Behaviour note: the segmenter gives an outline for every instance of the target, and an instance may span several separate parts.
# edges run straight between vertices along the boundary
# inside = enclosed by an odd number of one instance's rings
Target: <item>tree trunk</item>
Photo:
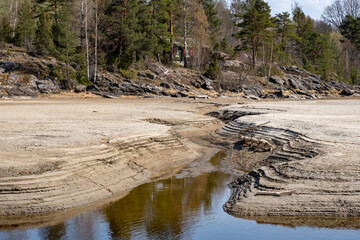
[[[9,25],[12,26],[13,22],[13,0],[10,0],[9,7]]]
[[[70,79],[69,64],[69,53],[68,42],[68,38],[67,34],[65,34],[66,40],[66,58],[67,74],[67,79],[68,83],[66,84],[69,84]]]
[[[85,19],[84,4],[84,0],[82,0],[81,3],[81,19],[80,36],[80,50],[82,54],[83,48],[83,47],[85,35],[84,27],[85,23]]]
[[[88,0],[85,0],[85,33],[86,55],[86,63],[87,79],[90,80],[90,71],[89,54],[89,49],[88,32]]]
[[[170,60],[172,64],[173,62],[173,50],[174,46],[173,39],[172,40],[173,36],[173,32],[174,34],[173,29],[174,31],[173,22],[173,14],[172,10],[169,11],[170,23],[170,31],[171,37],[170,41],[171,45],[171,49]]]
[[[55,24],[58,25],[58,13],[57,12],[58,8],[58,4],[57,0],[54,1],[54,6],[55,10],[54,8],[55,20]]]
[[[262,44],[263,59],[264,71],[264,76],[266,82],[267,74],[266,64],[265,57],[265,46],[264,41],[263,39]]]
[[[98,62],[97,58],[98,50],[97,52],[98,44],[98,0],[96,0],[95,3],[95,39],[94,56],[94,78],[93,83],[96,83],[97,73],[97,66]]]
[[[271,50],[270,61],[269,70],[269,74],[267,79],[266,80],[266,84],[267,84],[271,76],[272,64],[273,56],[274,40],[272,37]]]
[[[253,69],[255,69],[256,59],[256,46],[255,39],[253,36],[252,43],[252,61]]]
[[[184,0],[184,15],[183,19],[184,29],[184,67],[187,68],[187,50],[188,52],[187,47],[188,49],[187,42],[187,22],[186,20],[187,16],[186,12],[187,14],[187,1],[189,0]]]
[[[18,8],[18,0],[15,0],[15,10],[13,20],[13,24],[12,29],[13,27],[12,38],[16,37],[15,36],[15,32],[17,24],[17,20]]]

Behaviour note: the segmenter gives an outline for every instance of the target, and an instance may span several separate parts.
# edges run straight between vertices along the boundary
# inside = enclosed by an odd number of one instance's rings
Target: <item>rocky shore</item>
[[[149,62],[144,70],[132,70],[127,73],[130,77],[118,72],[100,71],[94,84],[88,81],[85,85],[74,80],[77,74],[77,69],[51,57],[40,57],[32,56],[20,49],[11,49],[0,53],[0,98],[18,98],[23,99],[44,97],[64,91],[72,91],[78,93],[88,92],[107,98],[117,98],[121,96],[143,96],[152,97],[156,96],[178,98],[212,98],[232,96],[241,97],[257,100],[264,99],[310,99],[329,98],[341,96],[360,96],[360,88],[338,80],[336,74],[328,81],[322,80],[321,76],[314,74],[295,66],[276,66],[277,71],[268,81],[264,78],[247,74],[240,69],[245,64],[237,60],[221,60],[222,71],[218,79],[214,80],[207,78],[200,72],[182,68],[168,68],[156,62]]]

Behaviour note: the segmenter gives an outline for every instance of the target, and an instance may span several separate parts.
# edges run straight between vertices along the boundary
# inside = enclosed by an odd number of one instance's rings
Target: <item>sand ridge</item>
[[[54,100],[0,101],[0,121],[1,125],[0,148],[0,212],[1,216],[45,213],[74,208],[116,196],[150,180],[171,174],[193,161],[206,155],[210,148],[190,141],[191,136],[199,137],[208,134],[222,124],[219,120],[197,113],[195,113],[215,106],[159,99],[125,99],[109,100],[97,99]],[[163,119],[164,122],[152,121],[150,119]]]

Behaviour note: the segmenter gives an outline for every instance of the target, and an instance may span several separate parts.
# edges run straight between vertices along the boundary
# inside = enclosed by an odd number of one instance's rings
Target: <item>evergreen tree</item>
[[[268,34],[268,28],[273,27],[272,19],[270,13],[271,11],[269,5],[265,1],[261,0],[254,0],[252,5],[249,3],[249,7],[245,13],[240,15],[241,21],[237,26],[241,29],[239,33],[235,35],[242,40],[245,46],[249,46],[252,52],[252,58],[253,68],[255,68],[258,49],[260,44],[264,39],[266,34]]]
[[[43,55],[47,55],[53,52],[54,48],[54,45],[52,33],[52,23],[50,17],[46,12],[42,12],[40,15],[38,24],[35,36],[35,49],[37,53]]]
[[[27,49],[31,51],[33,47],[35,39],[35,34],[36,26],[35,17],[31,1],[25,1],[21,8],[21,11],[20,11],[18,24],[16,30],[15,39],[15,43],[19,46],[26,46]]]
[[[152,10],[149,20],[140,24],[145,28],[147,35],[144,39],[148,42],[143,45],[152,47],[149,52],[156,56],[160,62],[160,55],[164,55],[162,59],[166,62],[170,61],[171,48],[172,44],[171,43],[173,38],[171,30],[172,26],[171,27],[172,22],[173,14],[175,6],[174,1],[168,0],[151,0],[150,3],[150,10]],[[144,3],[144,8],[148,8]]]
[[[293,31],[294,26],[291,21],[290,17],[290,13],[286,12],[284,12],[282,13],[276,14],[275,25],[276,23],[277,28],[277,32],[279,36],[280,40],[280,46],[282,50],[286,52],[286,47],[288,46],[290,38],[291,40],[293,36],[293,34],[292,29]]]
[[[220,29],[221,21],[217,16],[218,12],[215,7],[215,3],[216,4],[214,0],[202,0],[202,6],[205,12],[210,29],[210,38],[212,45],[214,49],[218,49],[219,48],[218,35],[219,37],[221,31]]]
[[[357,47],[360,51],[360,18],[355,18],[353,17],[348,15],[340,26],[340,30],[341,34]]]
[[[12,42],[12,38],[11,36],[12,30],[8,20],[9,19],[4,17],[2,20],[2,22],[0,32],[0,40],[2,44],[8,43]]]
[[[75,49],[75,37],[70,27],[71,25],[71,9],[72,5],[70,1],[68,2],[62,1],[62,8],[58,10],[57,15],[57,19],[52,27],[52,33],[54,45],[54,52],[55,56],[61,60],[65,61],[69,55],[74,53]]]
[[[141,39],[141,28],[138,20],[138,16],[140,5],[139,0],[128,1],[124,0],[111,1],[106,10],[106,27],[104,32],[108,40],[105,46],[104,51],[108,52],[108,57],[107,61],[110,66],[112,65],[124,69],[128,69],[136,60],[136,52],[138,43]]]

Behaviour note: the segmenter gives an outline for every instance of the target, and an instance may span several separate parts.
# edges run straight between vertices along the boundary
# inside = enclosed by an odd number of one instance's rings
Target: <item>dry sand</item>
[[[207,111],[216,108],[211,104],[192,103],[166,99],[119,99],[115,100],[97,99],[83,99],[67,100],[0,101],[0,216],[24,214],[44,213],[73,208],[119,195],[149,180],[170,174],[194,160],[205,156],[211,151],[208,147],[196,144],[189,139],[196,140],[220,127],[222,123],[218,120],[202,114]]]
[[[221,134],[235,137],[235,132],[259,124],[270,122],[264,126],[244,134],[253,139],[262,139],[272,143],[275,147],[272,152],[259,150],[255,145],[241,146],[239,150],[238,159],[232,159],[240,165],[262,167],[239,179],[232,184],[233,195],[224,208],[227,212],[241,216],[329,216],[360,217],[360,100],[353,99],[341,100],[335,100],[264,102],[230,106],[222,110],[246,112],[247,116],[242,117],[230,123],[219,132]],[[296,192],[292,195],[274,196],[278,193]]]
[[[69,210],[70,214],[57,215],[54,221],[61,221],[73,214],[77,213],[82,206],[120,197],[133,188],[148,181],[170,175],[196,159],[205,158],[212,154],[215,148],[212,144],[227,141],[233,152],[227,166],[234,174],[244,169],[250,170],[259,169],[233,183],[233,195],[224,208],[228,213],[244,216],[359,216],[360,208],[360,147],[360,100],[288,101],[251,102],[224,107],[217,112],[241,112],[247,115],[229,123],[215,134],[212,134],[223,125],[221,121],[203,114],[217,109],[220,104],[239,102],[239,99],[222,99],[202,101],[163,99],[43,99],[21,101],[9,100],[0,102],[0,225],[39,224],[49,221],[50,212]],[[266,140],[277,146],[272,152],[263,151],[238,142],[238,131],[264,122],[271,122],[247,134],[251,137]],[[258,191],[296,191],[293,195],[280,197],[257,195]],[[28,216],[18,218],[19,214]],[[36,214],[36,220],[31,214]]]

